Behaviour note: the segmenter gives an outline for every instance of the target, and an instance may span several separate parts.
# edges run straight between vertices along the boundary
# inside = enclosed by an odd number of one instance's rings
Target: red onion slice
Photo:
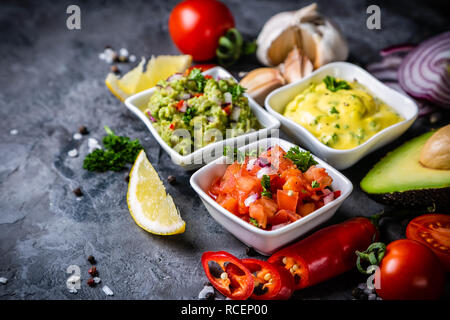
[[[426,100],[434,103],[440,106],[450,108],[450,31],[448,31],[425,41],[407,55],[403,61],[399,69],[399,82],[401,86],[407,93],[416,98]]]
[[[255,202],[258,198],[258,194],[254,193],[256,194],[253,194],[248,197],[244,200],[244,203],[246,207],[249,207],[251,203]]]
[[[400,55],[398,54],[403,54],[407,53],[412,50],[415,46],[416,45],[410,44],[399,44],[401,45],[397,45],[385,48],[380,51],[380,55],[383,57],[386,57],[393,54]]]

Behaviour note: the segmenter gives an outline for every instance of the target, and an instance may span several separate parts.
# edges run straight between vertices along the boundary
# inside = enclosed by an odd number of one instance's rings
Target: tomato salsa
[[[275,230],[304,217],[341,195],[339,191],[331,190],[332,179],[324,168],[316,166],[317,163],[309,152],[301,150],[296,146],[287,151],[276,145],[262,152],[259,156],[246,154],[241,157],[241,161],[236,161],[228,166],[223,176],[215,179],[209,189],[209,195],[223,207],[235,215],[259,228],[266,230]]]

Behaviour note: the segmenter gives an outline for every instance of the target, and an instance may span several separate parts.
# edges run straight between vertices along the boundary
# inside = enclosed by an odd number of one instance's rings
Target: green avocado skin
[[[387,205],[408,208],[434,206],[448,210],[450,206],[450,172],[419,167],[420,164],[418,160],[422,147],[434,132],[428,132],[409,141],[390,152],[376,164],[361,181],[360,186],[363,191],[376,201]]]

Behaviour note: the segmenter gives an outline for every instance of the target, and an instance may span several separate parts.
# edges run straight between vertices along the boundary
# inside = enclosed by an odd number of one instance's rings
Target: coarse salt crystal
[[[248,72],[242,71],[238,73],[238,75],[239,77],[243,77],[247,75]]]
[[[101,282],[101,278],[97,277],[94,277],[93,279],[96,284],[100,283]]]
[[[82,134],[80,133],[76,133],[73,135],[73,139],[76,140],[81,140],[82,138]]]
[[[105,294],[109,296],[113,296],[114,293],[113,292],[106,284],[102,289]]]
[[[204,286],[204,287],[200,292],[198,296],[199,299],[204,299],[207,295],[209,293],[214,293],[214,288],[211,286]]]
[[[103,52],[99,54],[99,59],[101,60],[105,60],[106,58],[106,54]]]
[[[119,51],[119,55],[123,57],[128,57],[129,55],[129,53],[127,49],[125,48],[121,48]]]
[[[130,55],[129,58],[130,63],[131,62],[135,62],[136,60],[136,56],[134,55]]]
[[[96,149],[101,149],[101,147],[98,142],[95,138],[89,138],[88,141],[88,147],[89,153],[93,152]]]
[[[78,291],[74,288],[70,289],[69,288],[69,292],[73,294],[77,294]]]
[[[8,279],[4,277],[0,277],[0,283],[2,284],[6,284],[8,281]]]
[[[18,130],[16,129],[12,129],[10,132],[11,135],[17,135],[18,134]]]
[[[68,152],[68,156],[73,157],[77,157],[78,155],[78,153],[77,149],[73,149]]]

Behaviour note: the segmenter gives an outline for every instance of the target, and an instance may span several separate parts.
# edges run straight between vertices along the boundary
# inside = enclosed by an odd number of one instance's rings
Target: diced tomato
[[[299,197],[299,193],[291,190],[280,190],[280,188],[277,192],[277,199],[278,207],[281,211],[281,209],[289,210],[295,212],[296,210]]]
[[[246,193],[249,193],[253,191],[254,193],[258,192],[261,186],[261,184],[259,180],[255,177],[249,176],[240,176],[238,180],[237,178],[237,183],[236,187],[240,190]]]
[[[219,203],[220,205],[227,210],[235,214],[239,213],[238,212],[238,201],[232,197],[227,197],[220,202]]]
[[[283,186],[283,190],[291,190],[296,192],[300,192],[305,189],[305,187],[303,181],[300,177],[296,176],[289,176],[291,177],[287,178],[285,183]]]
[[[184,100],[180,100],[180,102],[179,100],[176,106],[177,110],[181,110],[184,106],[185,102]]]
[[[313,203],[311,202],[307,202],[309,203],[300,204],[299,207],[298,211],[297,211],[302,217],[306,216],[316,210],[316,205]]]
[[[313,166],[311,166],[304,174],[305,178],[311,183],[314,181],[316,181],[320,184],[320,188],[323,189],[329,186],[331,186],[332,180],[332,179],[327,173],[325,168],[321,168]]]
[[[216,177],[213,181],[209,190],[210,193],[216,196],[220,194],[220,187],[221,177]]]
[[[204,95],[204,93],[197,93],[193,95],[195,96],[193,97],[199,97]]]
[[[258,222],[258,226],[264,229],[266,228],[267,224],[267,216],[264,211],[264,207],[262,204],[253,202],[255,203],[250,204],[249,211],[249,216],[254,219]]]
[[[170,130],[174,130],[175,128],[175,124],[173,123],[171,123],[169,127]]]

